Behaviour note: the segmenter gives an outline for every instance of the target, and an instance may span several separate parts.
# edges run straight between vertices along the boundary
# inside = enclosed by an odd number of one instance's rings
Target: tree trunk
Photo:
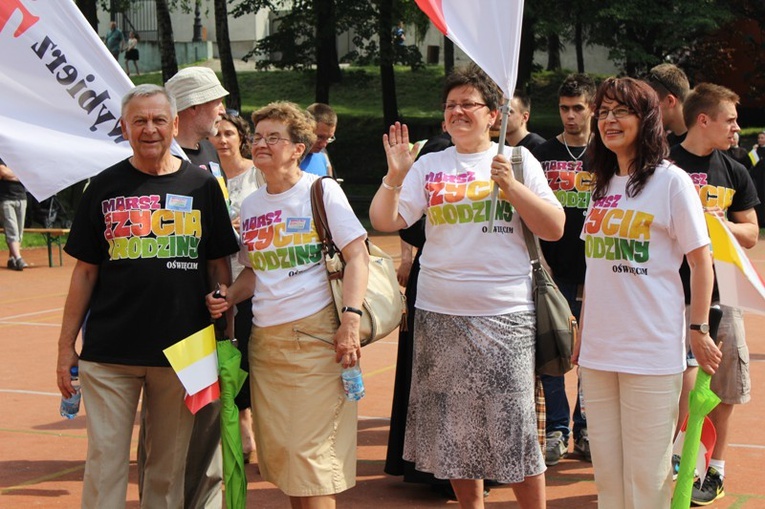
[[[444,71],[447,76],[453,71],[455,63],[454,58],[454,43],[447,37],[443,35],[444,41]]]
[[[316,44],[316,77],[315,100],[317,102],[329,104],[329,95],[331,84],[340,82],[342,77],[339,63],[336,40],[336,21],[334,0],[313,0],[313,7],[315,16]]]
[[[575,24],[575,30],[574,39],[576,52],[577,66],[577,71],[580,73],[584,73],[585,71],[583,49],[583,28],[581,20],[577,20]]]
[[[519,53],[519,61],[517,83],[517,89],[525,90],[526,86],[530,81],[533,67],[534,49],[534,26],[535,20],[532,16],[528,15],[524,12],[522,23],[522,28]]]
[[[393,19],[392,20],[393,8],[393,0],[379,0],[379,15],[378,34],[380,42],[380,63],[384,124],[383,129],[400,120],[397,103],[394,68],[393,69],[394,57],[394,51],[392,39]]]
[[[561,43],[558,34],[551,34],[547,36],[548,61],[547,70],[552,71],[561,69],[561,58],[560,53]]]
[[[76,0],[76,4],[79,9],[85,17],[96,33],[98,33],[97,0]]]
[[[227,109],[233,109],[240,112],[241,106],[241,101],[237,78],[233,60],[229,36],[227,17],[227,0],[215,0],[215,14],[216,36],[221,67],[224,88],[228,90],[229,94],[225,99]]]
[[[163,81],[164,83],[178,72],[178,68],[176,54],[174,44],[174,38],[169,8],[167,0],[156,0],[156,10],[158,29],[159,44],[160,50]]]

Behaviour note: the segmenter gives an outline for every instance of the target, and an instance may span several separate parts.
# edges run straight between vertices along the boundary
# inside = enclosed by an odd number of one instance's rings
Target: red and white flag
[[[76,6],[72,0],[1,0],[0,5],[0,141],[0,156],[38,200],[42,200],[71,185],[92,176],[131,154],[130,146],[122,137],[119,122],[122,96],[134,86]]]
[[[708,213],[705,215],[711,241],[717,282],[719,290],[721,304],[744,309],[751,312],[765,314],[765,282],[755,269],[742,248],[721,218]]]
[[[516,84],[523,10],[523,0],[480,0],[476,1],[456,0],[416,0],[417,4],[437,28],[460,48],[497,83],[507,97],[512,97]]]

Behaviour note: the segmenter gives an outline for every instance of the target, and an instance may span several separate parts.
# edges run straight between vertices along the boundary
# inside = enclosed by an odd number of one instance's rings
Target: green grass
[[[46,243],[42,234],[29,233],[25,234],[22,240],[22,249],[26,248],[39,247],[45,247]],[[7,251],[8,247],[4,235],[0,235],[0,251]],[[2,259],[0,259],[0,263],[4,263]]]

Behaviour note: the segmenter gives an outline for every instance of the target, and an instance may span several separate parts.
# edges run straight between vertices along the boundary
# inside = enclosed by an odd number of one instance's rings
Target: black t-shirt
[[[676,145],[682,143],[686,139],[687,135],[687,130],[684,134],[678,135],[672,132],[667,132],[667,141],[670,148]]]
[[[81,358],[89,361],[131,365],[169,366],[162,350],[209,325],[211,321],[203,299],[209,288],[206,262],[231,255],[239,249],[219,185],[210,174],[184,161],[178,171],[169,175],[153,176],[140,172],[125,159],[94,177],[82,197],[65,249],[74,258],[100,267],[83,328],[83,346]]]
[[[208,140],[201,140],[197,149],[183,148],[190,161],[195,165],[207,170],[215,175],[216,177],[223,173],[220,168],[220,159],[213,145]]]
[[[571,156],[565,146],[556,138],[552,138],[534,150],[533,155],[539,160],[546,175],[551,188],[564,208],[566,219],[563,237],[555,242],[539,241],[545,258],[552,269],[556,279],[572,284],[584,284],[586,265],[584,254],[584,242],[580,237],[591,193],[590,187],[592,179],[584,153],[585,147],[568,147],[575,158]]]
[[[690,175],[698,191],[704,207],[717,207],[728,212],[738,212],[751,209],[760,203],[755,186],[747,170],[740,164],[721,151],[715,149],[709,156],[697,156],[689,152],[681,145],[676,145],[670,149],[670,160]],[[686,299],[686,303],[690,303],[690,270],[685,258],[680,270]],[[713,292],[713,301],[718,300],[719,296],[716,281]]]
[[[532,152],[539,146],[545,143],[546,141],[543,137],[533,132],[529,132],[517,145],[525,148]]]
[[[11,200],[27,200],[26,188],[18,181],[11,181],[3,179],[0,182],[0,201]],[[4,161],[0,157],[0,164],[5,165]]]

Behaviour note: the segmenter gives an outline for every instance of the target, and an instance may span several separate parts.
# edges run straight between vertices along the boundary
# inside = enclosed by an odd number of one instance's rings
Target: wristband
[[[345,306],[341,308],[341,313],[351,312],[352,313],[358,314],[359,316],[363,316],[363,314],[362,310],[353,307],[347,306]]]
[[[383,188],[394,191],[399,190],[402,188],[403,184],[398,186],[392,186],[387,183],[384,175],[382,179],[382,184]]]

